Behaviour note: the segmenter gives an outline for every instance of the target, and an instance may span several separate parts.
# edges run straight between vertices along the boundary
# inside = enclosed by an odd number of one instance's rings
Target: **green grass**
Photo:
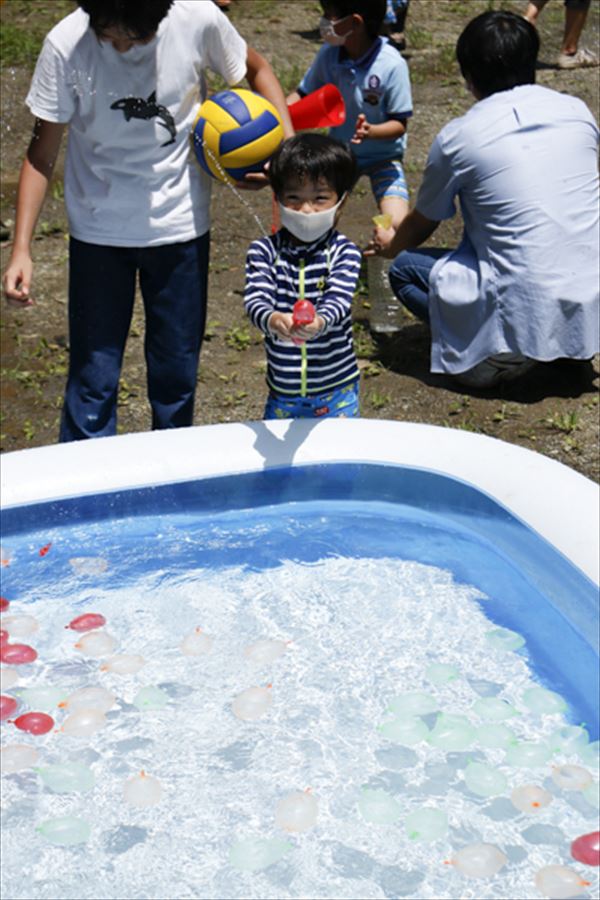
[[[76,8],[76,4],[71,0],[54,0],[32,3],[27,0],[7,0],[2,6],[0,25],[0,68],[5,69],[14,66],[25,66],[33,68],[46,34],[57,22]]]

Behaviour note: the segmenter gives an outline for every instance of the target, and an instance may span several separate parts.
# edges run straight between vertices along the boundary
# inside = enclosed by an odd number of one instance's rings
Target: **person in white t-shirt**
[[[598,351],[599,289],[598,127],[588,107],[578,98],[535,85],[535,67],[539,44],[538,32],[522,17],[502,10],[483,13],[467,25],[457,42],[457,59],[467,84],[477,101],[464,116],[451,120],[433,141],[415,206],[395,233],[378,229],[367,254],[379,253],[396,258],[390,269],[390,282],[399,301],[431,327],[431,372],[451,374],[467,386],[487,387],[523,374],[538,361],[590,359]],[[428,240],[442,220],[454,217],[458,197],[464,224],[463,240],[457,250],[413,249]]]
[[[123,354],[131,320],[136,280],[139,276],[146,320],[145,346],[148,392],[154,429],[192,425],[199,353],[205,328],[209,242],[210,181],[190,153],[190,133],[199,104],[206,97],[205,69],[210,68],[232,86],[246,78],[251,88],[271,101],[280,112],[286,136],[294,134],[283,93],[269,63],[246,43],[215,4],[205,0],[80,0],[79,8],[58,23],[46,36],[26,101],[37,121],[20,176],[13,250],[3,281],[7,301],[22,308],[33,304],[30,288],[32,276],[31,242],[67,125],[68,137],[64,182],[70,233],[69,264],[69,307],[70,363],[60,430],[61,442],[115,434],[117,392]]]

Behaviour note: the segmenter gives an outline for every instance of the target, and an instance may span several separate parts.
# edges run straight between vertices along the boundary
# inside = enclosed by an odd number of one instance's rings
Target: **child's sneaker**
[[[581,47],[573,54],[560,53],[557,63],[559,68],[564,69],[570,69],[588,67],[594,67],[599,65],[600,61],[596,55],[588,49]]]

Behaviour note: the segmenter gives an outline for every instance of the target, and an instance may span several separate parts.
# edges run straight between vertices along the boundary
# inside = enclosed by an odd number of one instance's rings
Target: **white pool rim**
[[[359,463],[410,467],[445,475],[467,483],[496,500],[556,548],[595,583],[599,584],[600,498],[598,486],[574,470],[536,452],[483,435],[429,425],[368,419],[328,419],[320,421],[252,422],[204,426],[166,431],[138,433],[18,451],[1,456],[1,508],[5,509],[76,497],[237,474],[288,466],[336,463]]]

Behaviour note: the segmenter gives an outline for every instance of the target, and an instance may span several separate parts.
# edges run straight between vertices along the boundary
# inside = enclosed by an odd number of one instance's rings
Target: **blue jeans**
[[[208,233],[187,242],[140,248],[100,246],[70,238],[69,292],[70,363],[60,429],[60,442],[115,435],[118,386],[124,350],[132,316],[136,283],[138,272],[145,313],[145,350],[148,396],[152,412],[152,429],[162,429],[191,425],[200,350],[205,327],[209,246],[209,237]]]
[[[424,249],[402,251],[396,258],[389,269],[389,278],[392,289],[395,295],[404,306],[418,318],[429,324],[429,283],[430,273],[435,261],[449,252],[444,249]]]

